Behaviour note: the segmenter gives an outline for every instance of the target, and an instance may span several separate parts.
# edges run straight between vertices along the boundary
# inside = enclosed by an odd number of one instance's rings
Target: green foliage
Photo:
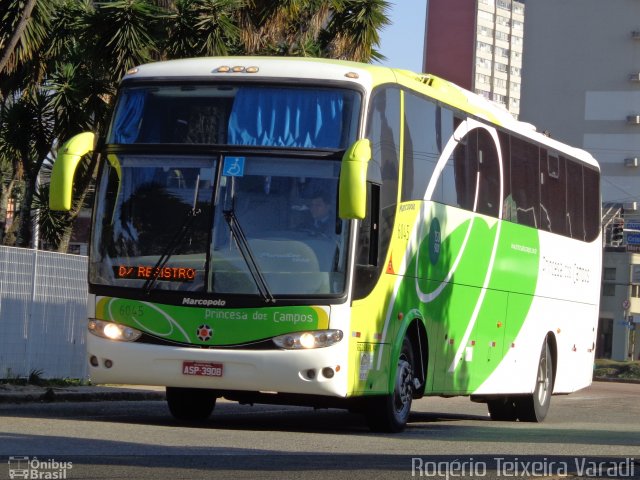
[[[340,58],[367,62],[381,57],[375,48],[379,42],[378,31],[388,23],[386,13],[389,3],[384,0],[123,0],[97,2],[90,0],[3,0],[0,4],[0,175],[0,241],[28,247],[33,214],[38,208],[41,233],[48,242],[64,251],[73,219],[85,203],[96,164],[88,163],[76,180],[74,209],[69,215],[49,212],[45,187],[36,188],[36,179],[45,160],[55,157],[56,147],[80,131],[103,132],[111,110],[118,81],[127,70],[139,64],[161,59],[219,55],[278,55]],[[22,204],[10,233],[5,231],[6,205],[9,198]]]
[[[97,3],[94,11],[88,12],[85,21],[88,28],[86,32],[92,35],[90,40],[96,52],[99,52],[106,71],[112,81],[116,83],[127,70],[137,65],[151,61],[158,56],[158,47],[157,32],[159,19],[163,11],[146,0],[120,0],[111,2]]]
[[[43,387],[65,387],[86,386],[90,386],[91,382],[85,379],[69,378],[55,378],[49,379],[43,378],[44,372],[39,369],[33,369],[26,378],[24,377],[16,376],[8,373],[5,378],[0,378],[0,385],[13,385],[20,386],[33,385]]]
[[[608,360],[610,359],[599,359],[595,361],[594,376],[596,378],[615,378],[640,380],[640,361],[631,361],[631,362]]]

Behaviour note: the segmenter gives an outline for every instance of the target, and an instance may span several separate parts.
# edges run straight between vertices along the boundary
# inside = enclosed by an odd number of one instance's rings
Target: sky
[[[381,44],[378,50],[388,59],[380,63],[387,66],[406,69],[418,72],[422,72],[422,65],[426,9],[427,0],[389,0],[391,9],[388,15],[392,23],[381,32]]]

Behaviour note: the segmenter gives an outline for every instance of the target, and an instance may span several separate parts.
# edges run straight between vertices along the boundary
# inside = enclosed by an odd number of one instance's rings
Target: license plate
[[[185,375],[204,376],[215,377],[223,377],[223,364],[217,363],[206,362],[188,361],[183,361],[182,373]]]

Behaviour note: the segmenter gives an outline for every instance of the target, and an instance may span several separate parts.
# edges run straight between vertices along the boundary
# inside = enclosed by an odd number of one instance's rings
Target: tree
[[[18,0],[5,0],[4,4],[0,9],[0,72],[7,71],[11,72],[16,70],[20,64],[29,61],[45,44],[46,37],[51,15],[58,1],[38,0],[30,0],[26,2]]]
[[[31,233],[31,208],[36,205],[40,210],[41,232],[64,252],[70,233],[70,225],[85,203],[95,168],[93,163],[84,164],[75,183],[74,204],[71,212],[63,214],[49,212],[41,191],[36,190],[38,174],[55,155],[56,148],[73,135],[84,130],[104,131],[111,110],[117,82],[128,69],[136,65],[159,59],[219,55],[283,55],[329,57],[363,61],[382,58],[375,48],[379,41],[378,32],[388,22],[385,15],[389,3],[383,0],[120,0],[99,3],[88,0],[5,0],[0,7],[0,171],[0,241],[27,247]],[[21,207],[10,233],[3,238],[7,200],[19,194]]]

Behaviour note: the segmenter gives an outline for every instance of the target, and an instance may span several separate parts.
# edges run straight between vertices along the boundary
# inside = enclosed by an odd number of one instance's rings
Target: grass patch
[[[598,359],[595,361],[594,378],[602,377],[640,380],[640,361],[618,361],[606,359]]]
[[[5,378],[0,378],[0,385],[8,385],[25,386],[30,385],[44,387],[63,387],[86,386],[92,385],[90,381],[86,379],[62,378],[55,378],[49,379],[43,378],[44,371],[37,369],[33,369],[27,377],[15,376],[10,374]]]

